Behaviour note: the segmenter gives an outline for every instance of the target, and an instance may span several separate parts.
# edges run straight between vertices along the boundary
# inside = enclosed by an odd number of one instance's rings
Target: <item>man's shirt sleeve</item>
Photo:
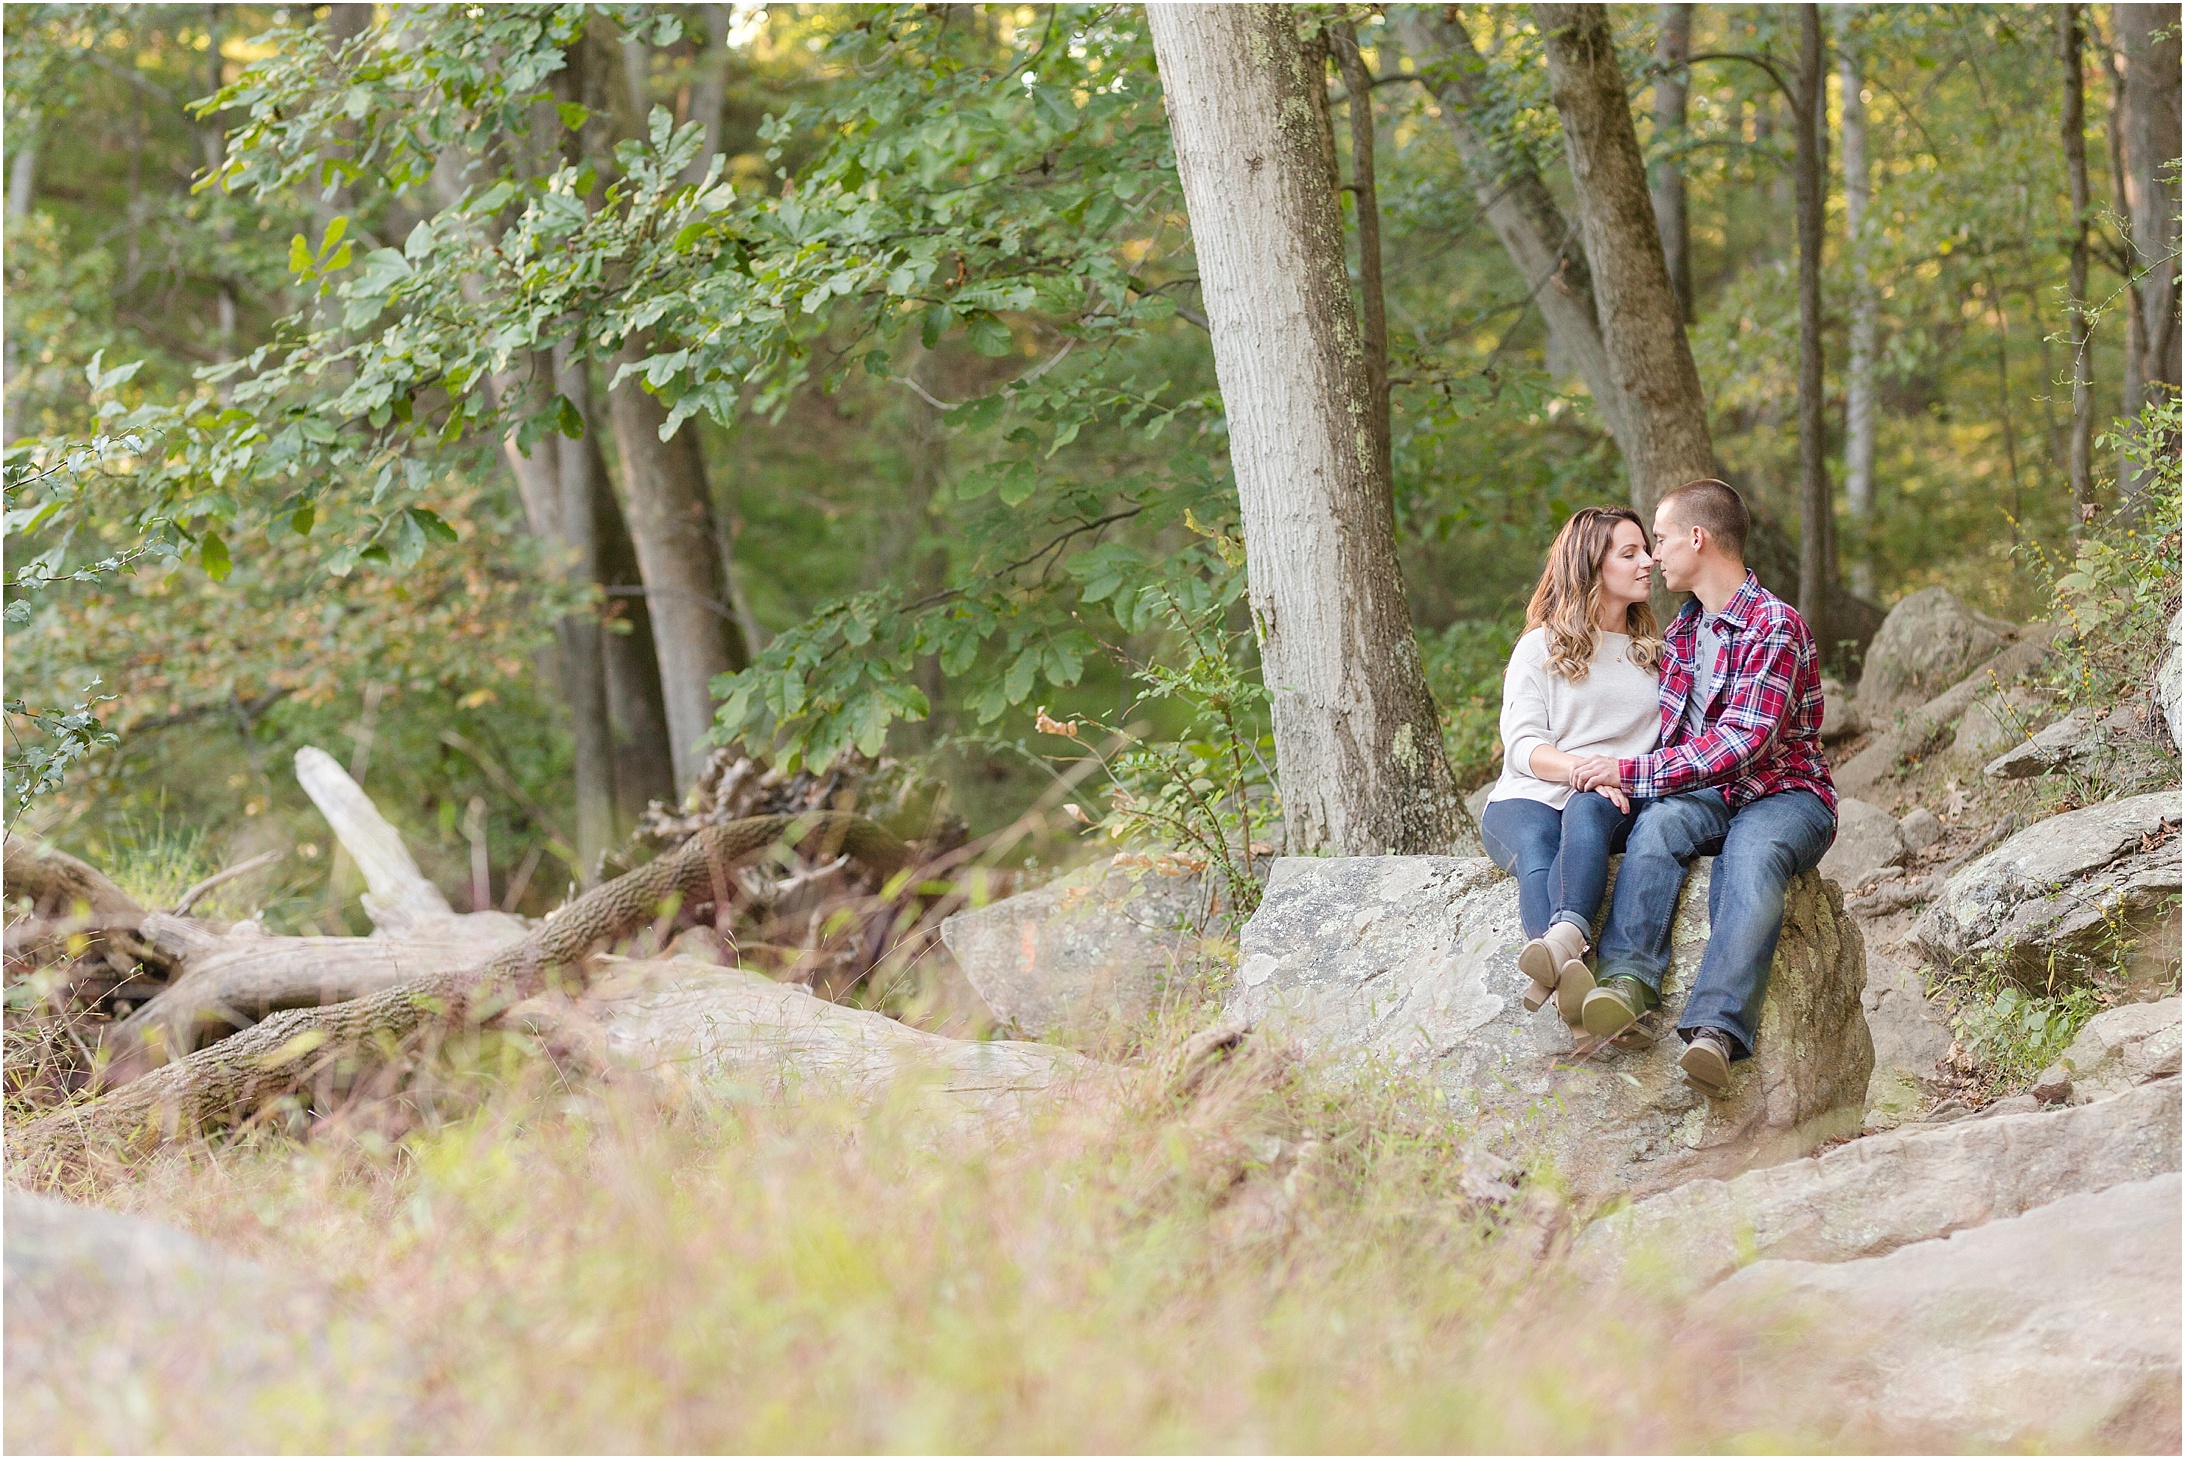
[[[1635,796],[1653,798],[1708,787],[1742,776],[1767,750],[1790,711],[1798,664],[1798,644],[1789,624],[1775,624],[1735,669],[1723,716],[1703,734],[1640,756],[1619,760],[1621,784]]]

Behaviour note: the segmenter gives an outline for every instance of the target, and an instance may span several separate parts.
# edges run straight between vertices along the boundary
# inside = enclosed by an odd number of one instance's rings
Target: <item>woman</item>
[[[1663,645],[1649,602],[1652,562],[1639,516],[1624,507],[1599,507],[1576,512],[1558,535],[1527,613],[1527,625],[1507,668],[1500,725],[1504,767],[1480,819],[1487,854],[1519,879],[1521,920],[1528,940],[1517,961],[1532,981],[1524,1004],[1537,1010],[1552,993],[1567,1024],[1579,1027],[1581,1004],[1595,982],[1585,963],[1593,922],[1605,893],[1608,856],[1621,848],[1636,812],[1622,791],[1576,792],[1566,777],[1581,755],[1635,756],[1654,749],[1659,733],[1658,677]]]

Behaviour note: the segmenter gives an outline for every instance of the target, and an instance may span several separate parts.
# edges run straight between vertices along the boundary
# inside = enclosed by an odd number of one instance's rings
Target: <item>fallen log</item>
[[[162,1063],[184,1055],[281,1010],[347,1001],[391,988],[436,970],[469,965],[512,938],[482,945],[477,938],[420,939],[240,936],[229,934],[195,950],[180,977],[108,1028],[100,1046],[105,1059],[97,1083],[106,1088],[120,1087]],[[169,947],[176,941],[156,913],[150,921]]]
[[[33,1178],[50,1176],[90,1151],[141,1152],[164,1142],[241,1124],[299,1090],[356,1088],[429,1052],[432,1041],[449,1033],[491,1025],[500,1014],[552,983],[582,985],[591,955],[667,916],[680,902],[726,903],[733,894],[733,872],[786,845],[820,861],[845,854],[884,877],[904,867],[910,853],[904,841],[861,816],[827,811],[811,815],[758,817],[703,829],[677,851],[592,890],[501,951],[459,968],[435,970],[364,996],[324,1006],[286,1010],[83,1104],[57,1110],[25,1125],[12,1141],[16,1165]]]

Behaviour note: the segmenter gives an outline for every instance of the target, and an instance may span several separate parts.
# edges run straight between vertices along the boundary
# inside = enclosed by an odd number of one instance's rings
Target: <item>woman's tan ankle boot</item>
[[[1520,952],[1517,965],[1532,981],[1523,998],[1526,1011],[1537,1011],[1552,994],[1558,998],[1559,1010],[1568,1022],[1575,1022],[1575,1009],[1583,1003],[1584,993],[1592,988],[1592,979],[1582,963],[1587,944],[1583,935],[1573,924],[1559,922],[1552,924],[1541,937],[1530,940]],[[1566,1001],[1562,984],[1566,977],[1574,978],[1574,998]]]

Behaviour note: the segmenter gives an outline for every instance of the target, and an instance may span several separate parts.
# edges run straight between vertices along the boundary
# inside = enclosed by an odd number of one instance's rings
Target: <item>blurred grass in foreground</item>
[[[413,1356],[424,1398],[404,1447],[451,1451],[1767,1450],[1812,1448],[1831,1428],[1817,1393],[1805,1425],[1774,1403],[1763,1416],[1738,1397],[1735,1335],[1681,1330],[1672,1306],[1578,1287],[1536,1261],[1543,1206],[1514,1201],[1496,1218],[1465,1187],[1457,1133],[1438,1099],[1416,1086],[1344,1087],[1252,1045],[1191,1088],[1172,1039],[1164,1056],[1063,1092],[1030,1124],[967,1130],[937,1122],[910,1088],[866,1109],[820,1097],[790,1107],[637,1082],[559,1084],[544,1062],[482,1061],[506,1072],[464,1116],[393,1139],[337,1120],[306,1146],[277,1141],[177,1150],[95,1192],[99,1198],[332,1283]],[[328,1441],[327,1415],[298,1412],[298,1442]]]

